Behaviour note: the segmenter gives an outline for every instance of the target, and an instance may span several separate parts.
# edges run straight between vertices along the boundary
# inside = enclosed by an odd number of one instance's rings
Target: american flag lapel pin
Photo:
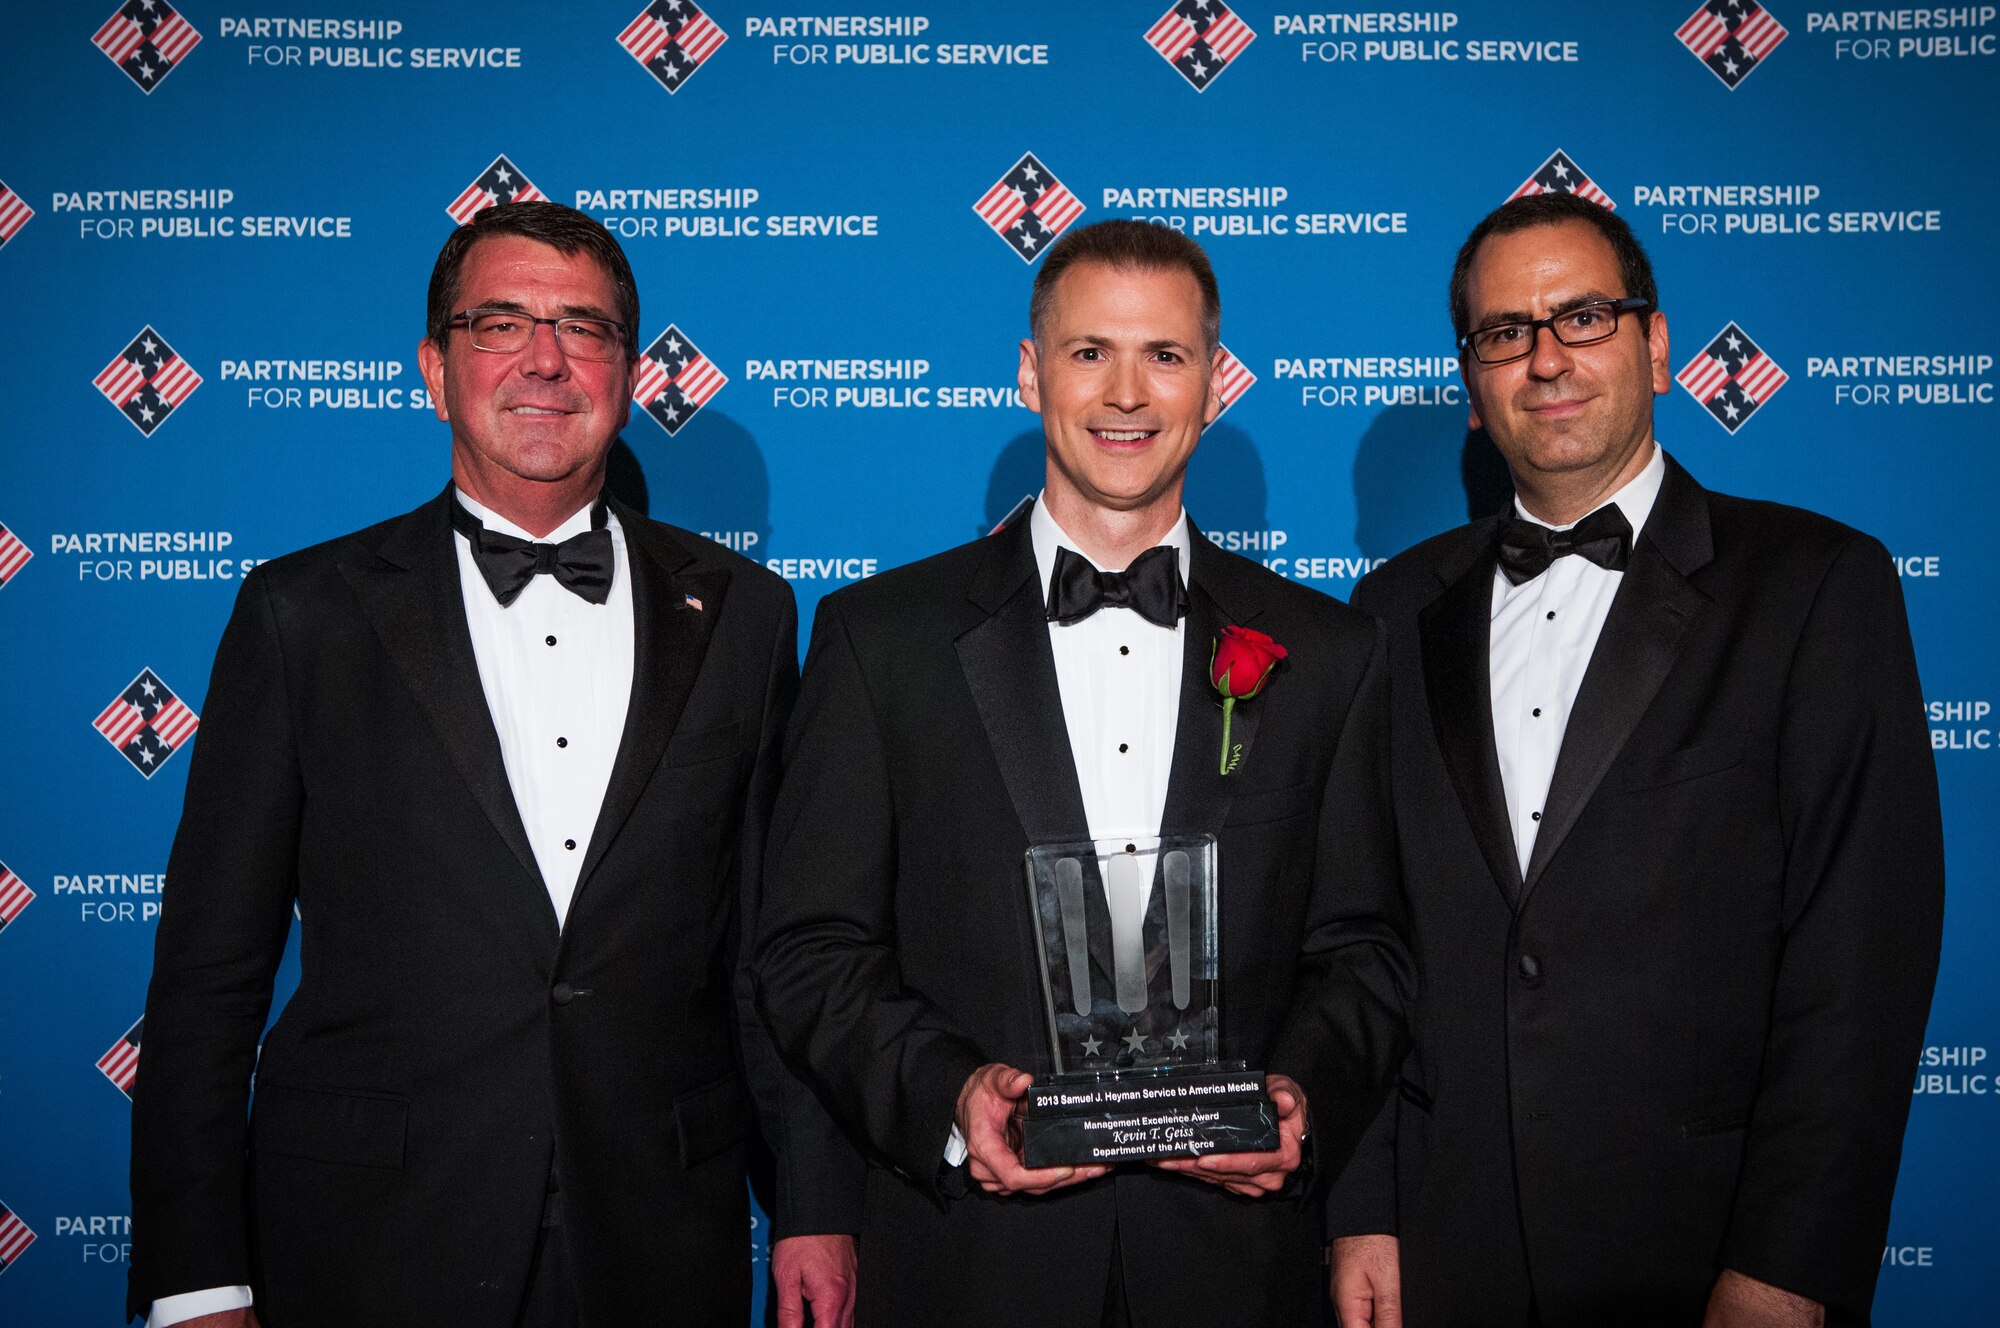
[[[691,593],[684,593],[683,597],[685,606],[699,612],[704,611],[703,600]]]

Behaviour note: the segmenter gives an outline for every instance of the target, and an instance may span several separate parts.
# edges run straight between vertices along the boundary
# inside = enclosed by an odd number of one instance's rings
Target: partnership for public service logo
[[[150,437],[201,384],[204,379],[148,324],[93,380],[96,387],[143,435]]]
[[[148,95],[201,42],[201,34],[165,0],[129,0],[108,18],[92,37],[93,44]]]
[[[95,1062],[97,1067],[129,1100],[139,1065],[143,1021],[143,1016],[135,1023]]]
[[[617,42],[671,94],[676,93],[685,83],[727,40],[727,33],[691,0],[654,0],[621,31]]]
[[[1551,193],[1567,193],[1579,196],[1608,210],[1615,210],[1616,202],[1563,150],[1557,150],[1526,180],[1509,196],[1509,200]]]
[[[0,1203],[0,1273],[4,1271],[20,1258],[27,1249],[38,1237],[5,1203]]]
[[[504,203],[538,201],[547,198],[503,153],[468,185],[446,209],[459,225],[468,224],[480,211]]]
[[[1787,29],[1771,13],[1753,0],[1709,0],[1677,29],[1676,36],[1688,51],[1702,61],[1729,89],[1735,89],[1788,35]]]
[[[93,720],[93,727],[149,781],[197,731],[200,718],[149,668],[145,669]]]
[[[0,523],[0,587],[4,587],[27,563],[34,556],[31,548],[4,525]]]
[[[976,213],[1026,263],[1030,263],[1084,212],[1085,205],[1031,153],[1027,153],[973,205]]]
[[[1675,378],[1732,436],[1789,381],[1786,372],[1732,321]]]
[[[0,249],[4,248],[34,215],[34,210],[7,186],[4,181],[0,181]]]
[[[640,367],[634,381],[633,400],[671,436],[676,435],[729,380],[722,370],[704,355],[675,325],[670,325],[642,354]]]
[[[36,897],[35,892],[22,881],[4,862],[0,862],[0,933],[4,931],[25,909]]]
[[[1145,32],[1146,41],[1198,92],[1204,91],[1256,38],[1256,33],[1221,0],[1179,0]]]

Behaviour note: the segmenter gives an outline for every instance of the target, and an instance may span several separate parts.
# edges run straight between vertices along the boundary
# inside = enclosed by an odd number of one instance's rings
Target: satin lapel
[[[693,554],[671,534],[621,505],[615,509],[625,534],[632,581],[634,625],[634,664],[632,690],[618,752],[571,903],[573,913],[595,870],[638,803],[657,768],[692,691],[716,626],[723,614],[730,576],[724,569],[692,570]],[[689,594],[702,603],[698,610],[687,601]]]
[[[1509,825],[1492,719],[1490,665],[1490,617],[1495,558],[1490,547],[1419,614],[1419,629],[1428,704],[1437,741],[1473,833],[1494,880],[1511,907],[1522,895],[1522,874]]]
[[[1691,622],[1707,599],[1682,574],[1707,560],[1709,543],[1706,503],[1694,482],[1674,466],[1636,546],[1601,632],[1569,718],[1526,877],[1524,893],[1531,892],[1668,676]]]
[[[1189,523],[1192,543],[1189,583],[1189,611],[1185,623],[1179,709],[1170,779],[1162,817],[1162,834],[1220,833],[1231,801],[1251,761],[1263,698],[1239,701],[1233,710],[1229,736],[1234,773],[1222,774],[1223,714],[1221,699],[1209,680],[1214,646],[1226,625],[1251,625],[1262,611],[1254,587],[1245,584],[1238,566]],[[1284,667],[1267,686],[1285,687]]]
[[[958,637],[954,646],[1018,821],[1031,843],[1079,841],[1088,838],[1088,826],[1067,732],[1027,519],[989,538],[985,557],[969,589],[969,596],[990,615]]]
[[[1089,831],[1064,715],[1028,521],[1025,517],[987,539],[984,558],[967,592],[970,599],[990,615],[956,638],[955,649],[1015,814],[1030,844],[1086,841]],[[1114,968],[1110,945],[1110,920],[1095,864],[1086,871],[1085,903],[1090,951],[1098,972],[1092,980],[1109,981]]]
[[[450,491],[396,523],[374,556],[341,565],[341,573],[353,589],[380,642],[486,817],[517,859],[533,886],[549,942],[556,937],[555,917],[508,780],[496,730],[482,689],[467,622],[447,504],[455,500]]]

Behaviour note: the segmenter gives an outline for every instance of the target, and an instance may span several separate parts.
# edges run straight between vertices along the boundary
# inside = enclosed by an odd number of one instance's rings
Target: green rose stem
[[[1225,691],[1223,707],[1224,728],[1219,773],[1226,776],[1229,772],[1230,737],[1233,708],[1236,698]],[[1226,689],[1229,677],[1225,673],[1223,684]]]

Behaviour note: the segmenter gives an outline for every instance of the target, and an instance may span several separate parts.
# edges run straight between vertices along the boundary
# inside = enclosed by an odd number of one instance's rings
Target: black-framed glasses
[[[586,317],[538,318],[519,311],[495,309],[468,309],[448,319],[448,326],[466,326],[475,349],[499,353],[516,353],[530,346],[537,325],[549,325],[554,329],[556,342],[567,358],[588,361],[609,361],[621,358],[626,335],[621,324],[613,321]]]
[[[1650,309],[1651,301],[1629,296],[1619,300],[1595,302],[1540,319],[1501,323],[1479,328],[1458,339],[1460,353],[1469,349],[1480,364],[1493,365],[1514,361],[1532,354],[1538,329],[1547,328],[1562,345],[1575,347],[1601,341],[1616,334],[1620,313]]]

